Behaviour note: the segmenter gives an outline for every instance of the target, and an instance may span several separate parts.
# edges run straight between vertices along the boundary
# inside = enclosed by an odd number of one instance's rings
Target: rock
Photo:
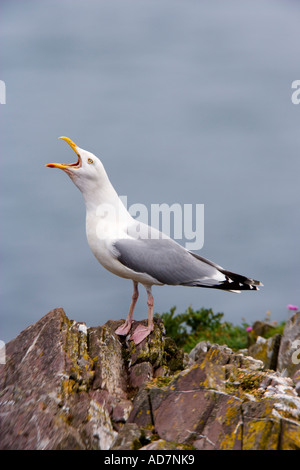
[[[62,309],[55,309],[34,325],[27,328],[17,338],[6,345],[7,364],[1,370],[1,406],[2,420],[0,433],[1,449],[108,449],[116,435],[110,416],[110,405],[106,403],[105,391],[91,390],[95,374],[93,358],[89,355],[86,329],[80,324],[69,320]],[[116,395],[112,403],[119,399]]]
[[[165,397],[166,393],[166,386],[163,384],[158,384],[161,386],[157,386],[157,379],[150,383],[149,383],[139,391],[133,402],[133,407],[128,420],[129,424],[133,422],[144,428],[154,426],[153,410],[157,408]]]
[[[151,379],[155,370],[160,367],[166,367],[165,374],[171,374],[172,370],[166,365],[171,362],[170,347],[165,348],[166,339],[163,334],[163,325],[157,320],[154,331],[149,338],[136,347],[121,340],[114,332],[121,322],[108,321],[103,327],[86,328],[85,324],[72,321],[67,318],[63,309],[58,308],[50,312],[34,325],[30,326],[17,337],[6,345],[6,365],[0,365],[0,405],[2,416],[0,435],[1,449],[109,449],[120,431],[128,419],[133,407],[132,399],[145,382]],[[174,356],[182,358],[176,362],[176,367],[183,368],[183,353],[173,344]]]
[[[110,395],[126,398],[127,394],[127,387],[126,368],[123,359],[123,348],[118,338],[114,333],[116,326],[113,322],[109,321],[105,325],[88,329],[89,347],[89,353],[93,361],[94,369],[94,379],[92,385],[92,389],[103,389],[108,391]]]
[[[255,344],[258,336],[263,337],[268,333],[270,333],[274,328],[274,324],[266,322],[267,321],[255,321],[253,325],[252,326],[252,330],[249,332],[248,337],[248,347],[249,347],[253,344]]]
[[[196,363],[167,380],[161,382],[160,387],[150,381],[137,397],[130,419],[142,426],[149,426],[153,424],[156,434],[165,441],[178,443],[200,449],[270,449],[300,448],[300,401],[294,389],[292,380],[263,369],[263,363],[250,357],[245,357],[241,354],[233,353],[230,349],[213,345],[203,358],[200,364]]]
[[[295,386],[296,393],[300,396],[300,369],[299,369],[294,373],[293,378],[293,379]]]
[[[190,351],[189,356],[190,360],[193,362],[202,362],[202,361],[211,345],[208,341],[201,341]]]
[[[281,338],[281,334],[275,334],[275,335],[267,339],[260,336],[257,337],[256,343],[250,346],[248,350],[249,355],[263,362],[265,368],[270,369],[277,370],[278,354]]]
[[[139,450],[142,446],[141,440],[145,437],[144,434],[137,424],[133,423],[126,423],[118,434],[114,442],[111,447],[111,450]]]
[[[143,362],[149,362],[155,369],[165,363],[165,355],[164,340],[162,340],[164,333],[164,328],[162,323],[155,318],[155,325],[154,330],[151,335],[147,340],[142,342],[136,346],[132,340],[129,345],[129,349],[128,353],[130,357],[130,366]],[[146,322],[134,322],[132,332],[141,323],[146,325]]]
[[[273,416],[274,404],[273,400],[268,399],[257,402],[250,401],[243,404],[243,450],[278,450],[278,443],[277,439],[280,434],[280,417]]]
[[[165,441],[164,439],[158,439],[142,447],[140,450],[153,450],[157,451],[168,450],[188,450],[188,446],[186,446],[172,442]]]
[[[192,445],[198,449],[234,449],[240,447],[241,435],[234,433],[240,419],[240,400],[225,394],[220,394],[212,390],[203,390],[176,391],[169,393],[154,412],[155,430],[163,439],[179,443]],[[230,415],[230,419],[226,420],[226,415]]]
[[[130,368],[129,382],[131,387],[136,388],[141,388],[141,386],[153,378],[153,369],[152,365],[148,362],[141,362],[143,363],[136,364]]]
[[[165,361],[168,368],[171,372],[175,372],[183,369],[186,362],[186,359],[183,350],[179,349],[176,344],[174,340],[172,338],[166,337],[164,343],[164,351]]]
[[[283,333],[281,341],[278,356],[278,364],[277,366],[279,371],[286,371],[287,376],[292,377],[300,368],[300,312],[296,312],[286,323]]]
[[[103,326],[88,328],[84,324],[69,320],[62,309],[55,309],[25,330],[16,338],[6,345],[6,364],[0,366],[0,411],[1,415],[0,440],[1,449],[38,449],[161,450],[190,449],[203,450],[270,449],[283,450],[300,449],[300,424],[299,369],[290,377],[269,368],[265,360],[255,359],[245,351],[236,353],[226,346],[201,342],[188,355],[178,348],[172,339],[165,337],[163,324],[156,318],[154,332],[138,346],[114,334],[121,321],[109,321]],[[287,338],[294,339],[290,326],[285,333]],[[140,323],[135,321],[133,329]]]

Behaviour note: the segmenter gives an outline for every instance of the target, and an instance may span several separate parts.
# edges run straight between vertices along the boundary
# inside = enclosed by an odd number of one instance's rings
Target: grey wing
[[[217,266],[207,261],[203,258],[199,259],[176,242],[170,238],[154,239],[149,238],[147,239],[139,238],[137,239],[120,239],[114,242],[113,247],[113,252],[116,257],[122,264],[136,272],[148,274],[161,283],[171,285],[194,285],[206,287],[214,287],[223,283],[226,278],[224,274],[219,271]]]

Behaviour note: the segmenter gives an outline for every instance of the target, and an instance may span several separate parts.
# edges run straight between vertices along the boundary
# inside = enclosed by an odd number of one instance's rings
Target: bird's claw
[[[127,321],[126,322],[119,326],[115,331],[115,332],[117,335],[126,336],[129,332],[131,328],[131,323]]]
[[[150,334],[153,330],[153,326],[152,328],[147,326],[139,325],[135,330],[131,337],[130,336],[130,340],[133,340],[135,344],[136,345],[140,344],[146,337],[150,335]]]

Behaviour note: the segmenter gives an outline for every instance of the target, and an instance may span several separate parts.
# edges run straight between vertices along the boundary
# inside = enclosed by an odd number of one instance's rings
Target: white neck
[[[99,220],[114,225],[116,220],[117,222],[122,224],[132,220],[132,218],[125,207],[111,183],[106,174],[104,176],[100,185],[95,185],[86,186],[82,192],[86,207],[87,218],[93,217],[97,219],[99,224]]]

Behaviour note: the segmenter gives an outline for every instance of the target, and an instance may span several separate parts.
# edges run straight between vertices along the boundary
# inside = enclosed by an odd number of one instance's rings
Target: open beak
[[[71,164],[50,163],[49,163],[44,166],[48,167],[53,168],[58,168],[63,170],[67,170],[71,168],[80,168],[81,166],[81,159],[80,155],[78,151],[78,148],[74,142],[70,139],[67,137],[63,136],[58,138],[66,141],[76,153],[78,158],[76,162]]]

